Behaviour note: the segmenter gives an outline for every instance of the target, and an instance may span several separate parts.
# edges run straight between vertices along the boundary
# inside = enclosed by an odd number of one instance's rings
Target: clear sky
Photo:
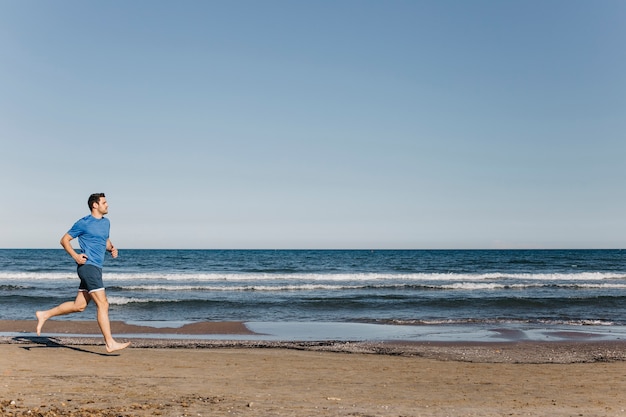
[[[89,213],[86,201],[91,192],[105,192],[110,206],[111,240],[121,248],[626,248],[626,2],[621,0],[585,1],[574,0],[324,1],[168,1],[0,0],[0,248],[54,248],[75,220]]]

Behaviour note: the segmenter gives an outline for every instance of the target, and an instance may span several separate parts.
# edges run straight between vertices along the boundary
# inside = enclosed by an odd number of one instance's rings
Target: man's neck
[[[92,217],[96,218],[97,219],[102,219],[103,217],[103,215],[97,212],[93,211],[91,213]]]

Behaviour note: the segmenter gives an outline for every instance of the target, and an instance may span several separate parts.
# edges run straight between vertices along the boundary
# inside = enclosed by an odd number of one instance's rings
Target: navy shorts
[[[105,289],[104,288],[102,277],[102,269],[96,266],[89,264],[82,265],[78,265],[77,270],[78,276],[80,277],[80,281],[79,291],[86,291],[90,293],[96,291]]]

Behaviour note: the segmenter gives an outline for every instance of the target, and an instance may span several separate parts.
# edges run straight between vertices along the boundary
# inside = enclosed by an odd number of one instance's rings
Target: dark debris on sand
[[[132,404],[128,406],[112,406],[104,408],[77,406],[72,406],[67,403],[61,403],[57,405],[34,407],[28,407],[21,405],[19,400],[0,400],[0,416],[7,417],[125,417],[148,416],[166,416],[171,415],[173,411],[178,411],[176,415],[186,415],[179,411],[201,407],[204,409],[221,403],[225,400],[220,397],[206,397],[192,395],[182,397],[172,401],[156,404]]]
[[[584,341],[542,342],[530,341],[508,342],[403,342],[323,341],[249,341],[170,339],[132,339],[131,349],[137,348],[186,349],[216,349],[221,348],[256,349],[286,349],[348,353],[373,354],[420,357],[444,361],[456,361],[480,363],[532,363],[536,364],[549,363],[588,363],[626,361],[626,340],[602,341]],[[53,344],[57,346],[103,346],[99,339],[87,337],[62,337],[48,338],[45,342],[37,341],[32,338],[16,338],[0,337],[0,343],[18,344],[31,343]]]

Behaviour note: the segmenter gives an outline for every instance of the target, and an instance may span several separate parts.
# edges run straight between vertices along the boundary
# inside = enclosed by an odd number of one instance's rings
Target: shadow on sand
[[[15,341],[21,343],[31,343],[36,345],[34,346],[23,346],[22,349],[28,350],[42,348],[63,348],[79,352],[92,354],[94,355],[110,357],[111,356],[119,356],[119,353],[102,353],[84,349],[79,347],[68,345],[62,343],[57,339],[48,337],[32,336],[20,336],[12,338]]]

